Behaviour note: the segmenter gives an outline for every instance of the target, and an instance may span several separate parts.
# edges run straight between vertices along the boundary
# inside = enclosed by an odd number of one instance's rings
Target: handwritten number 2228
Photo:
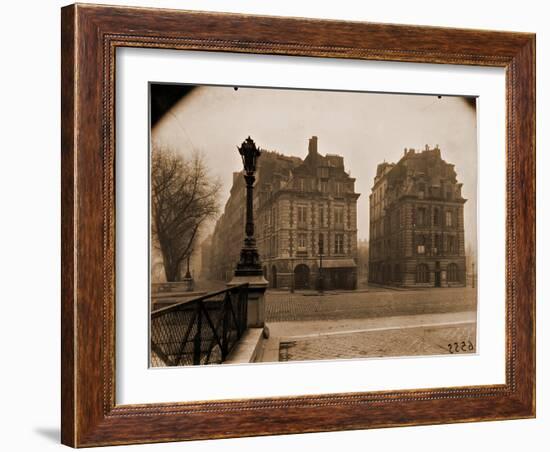
[[[448,345],[448,349],[450,354],[465,352],[470,351],[470,352],[474,350],[474,347],[471,341],[463,341],[459,343],[458,342],[450,343]]]

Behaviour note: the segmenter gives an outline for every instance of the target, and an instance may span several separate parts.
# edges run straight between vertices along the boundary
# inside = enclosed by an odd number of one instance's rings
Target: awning
[[[322,268],[356,268],[355,260],[349,259],[341,258],[343,259],[322,258]],[[317,260],[317,264],[320,268],[320,260]]]

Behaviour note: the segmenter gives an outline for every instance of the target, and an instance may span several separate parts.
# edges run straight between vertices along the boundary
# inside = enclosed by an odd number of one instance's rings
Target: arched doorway
[[[394,267],[393,278],[393,282],[399,283],[400,281],[401,283],[401,271],[400,266],[399,264],[395,264]]]
[[[423,264],[418,264],[416,270],[416,282],[419,283],[427,283],[430,281],[429,274],[429,267],[425,264],[421,263]]]
[[[277,288],[277,269],[275,265],[273,265],[271,271],[271,284],[272,288]]]
[[[310,275],[310,271],[308,266],[304,264],[300,264],[295,267],[294,272],[294,279],[295,289],[309,289],[310,287],[309,279]]]
[[[383,276],[383,282],[386,284],[391,282],[391,273],[392,269],[391,268],[391,264],[386,264],[384,265]]]
[[[458,272],[458,266],[454,263],[450,263],[447,268],[447,280],[450,282],[457,282],[459,281]]]

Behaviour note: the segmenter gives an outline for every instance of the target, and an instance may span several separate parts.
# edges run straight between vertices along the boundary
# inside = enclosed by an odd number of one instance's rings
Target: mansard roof
[[[375,179],[375,185],[381,178],[385,178],[390,186],[401,183],[407,178],[422,179],[426,182],[434,186],[439,185],[441,180],[445,180],[446,182],[457,183],[457,175],[453,164],[447,163],[441,156],[441,150],[437,146],[431,150],[426,145],[426,149],[418,152],[413,149],[406,149],[402,158],[396,163],[382,163],[378,165],[377,172]]]
[[[404,195],[416,195],[420,191],[427,189],[438,190],[442,185],[455,192],[454,199],[464,201],[461,195],[462,184],[457,181],[457,175],[454,165],[447,162],[441,157],[441,151],[438,146],[432,149],[427,146],[424,150],[418,152],[413,149],[405,149],[403,157],[396,163],[390,163],[384,162],[378,165],[374,183],[373,190],[384,180],[387,184],[388,195],[394,199]],[[426,187],[421,190],[421,186]]]

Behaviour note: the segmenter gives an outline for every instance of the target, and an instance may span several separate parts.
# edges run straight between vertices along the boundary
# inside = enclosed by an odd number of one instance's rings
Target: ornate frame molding
[[[62,8],[62,432],[62,442],[73,447],[259,435],[534,417],[535,409],[535,36],[530,34],[287,18],[84,5],[77,4]],[[115,404],[115,170],[115,110],[114,101],[116,53],[118,46],[288,55],[506,67],[507,142],[506,297],[506,384],[500,385],[255,399],[120,406]]]

